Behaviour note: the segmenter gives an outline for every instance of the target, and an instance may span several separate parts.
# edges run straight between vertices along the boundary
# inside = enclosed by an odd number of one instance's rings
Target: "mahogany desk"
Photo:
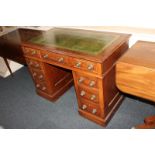
[[[52,101],[54,101],[64,93],[74,82],[78,103],[78,110],[81,115],[101,125],[105,126],[108,122],[116,110],[119,106],[123,97],[117,88],[115,82],[115,66],[116,62],[121,56],[128,48],[128,42],[130,35],[126,34],[91,31],[84,30],[66,29],[55,28],[50,30],[43,34],[33,37],[29,40],[22,43],[23,50],[28,66],[36,87],[36,91],[39,95]]]
[[[138,41],[135,45],[128,50],[118,61],[116,67],[116,82],[119,89],[124,92],[133,95],[155,102],[155,43],[152,42]],[[136,128],[155,128],[155,116],[152,116],[145,119],[145,124],[137,126]]]

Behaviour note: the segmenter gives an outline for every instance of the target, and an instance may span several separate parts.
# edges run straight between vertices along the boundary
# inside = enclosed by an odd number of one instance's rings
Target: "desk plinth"
[[[53,101],[63,94],[72,84],[74,80],[74,82],[78,103],[78,110],[80,115],[101,125],[105,126],[111,118],[119,106],[123,97],[120,93],[116,86],[115,81],[115,66],[116,62],[120,57],[128,48],[128,42],[130,35],[122,34],[108,33],[78,30],[67,30],[69,34],[67,39],[66,35],[62,35],[64,40],[61,40],[60,35],[56,38],[58,43],[62,46],[72,46],[72,50],[67,47],[67,49],[53,46],[49,46],[43,43],[45,42],[42,37],[49,38],[46,41],[49,44],[51,37],[53,38],[55,33],[54,29],[53,32],[48,32],[52,35],[47,34],[38,39],[42,44],[38,44],[37,40],[33,39],[29,42],[26,42],[22,44],[23,49],[29,69],[35,84],[37,93],[41,96],[50,100]],[[100,52],[99,54],[95,55],[87,53],[84,49],[88,49],[92,52],[99,48],[102,44],[102,40],[96,40],[96,36],[102,38],[102,34],[112,36],[118,36],[108,47],[104,48],[104,52]],[[90,36],[95,34],[95,43],[93,42],[94,38],[88,39],[88,37],[84,41],[87,46],[82,43],[83,39],[79,36],[75,38],[76,35],[70,36],[72,31],[77,32],[83,36],[88,35],[86,36]],[[81,48],[76,46],[77,45],[81,45],[82,52],[73,51],[73,49],[80,49]],[[66,39],[71,41],[71,43],[66,43]],[[90,42],[95,45],[88,44]],[[57,28],[56,31],[60,31]],[[74,47],[74,42],[76,45]],[[32,41],[36,41],[35,43]]]

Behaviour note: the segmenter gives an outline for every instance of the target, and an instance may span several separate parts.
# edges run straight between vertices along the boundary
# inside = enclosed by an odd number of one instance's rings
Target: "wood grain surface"
[[[121,57],[117,63],[116,68],[116,73],[117,71],[116,78],[116,82],[119,89],[124,92],[130,94],[147,99],[152,100],[150,101],[155,101],[155,43],[151,42],[138,41],[135,45],[126,52],[123,57]]]

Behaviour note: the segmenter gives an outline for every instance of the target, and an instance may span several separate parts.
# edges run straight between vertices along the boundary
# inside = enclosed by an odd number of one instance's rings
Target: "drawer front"
[[[38,61],[31,59],[26,58],[27,65],[31,68],[31,67],[37,69],[41,70],[42,66],[41,68],[41,63]]]
[[[100,116],[101,114],[101,112],[99,106],[94,105],[87,103],[81,103],[80,107],[79,108],[84,111],[92,114],[93,115]]]
[[[69,58],[73,60],[70,60],[72,67],[79,69],[81,69],[89,72],[96,73],[100,73],[101,71],[99,65],[99,64],[92,62],[88,61],[75,58]]]
[[[44,73],[40,70],[33,69],[31,68],[30,70],[33,78],[35,79],[33,80],[44,81],[45,79]]]
[[[61,55],[63,54],[58,54],[50,52],[45,51],[47,52],[43,51],[45,52],[41,52],[41,56],[43,59],[44,60],[49,61],[53,61],[60,64],[63,64],[67,65],[68,64],[68,60],[67,56]]]
[[[52,61],[58,64],[61,64],[72,69],[73,68],[74,70],[74,68],[86,71],[91,73],[95,73],[100,74],[102,72],[101,69],[101,64],[97,63],[96,63],[89,61],[84,60],[75,58],[70,56],[66,56],[62,54],[55,53],[47,51],[41,51],[41,58],[46,61]]]
[[[89,76],[85,74],[76,73],[76,81],[79,86],[86,86],[91,89],[93,88],[97,88],[98,89],[99,88],[98,83],[98,81],[96,77]]]
[[[81,99],[82,98],[86,99],[94,103],[97,103],[98,105],[99,101],[99,96],[97,91],[94,91],[90,89],[91,90],[87,89],[83,88],[84,87],[79,87],[78,89],[78,93]]]
[[[23,47],[24,55],[27,56],[38,58],[42,57],[40,55],[40,51],[39,50],[26,47]]]
[[[50,92],[49,91],[49,90],[46,83],[45,82],[35,81],[35,84],[36,88],[46,93]]]

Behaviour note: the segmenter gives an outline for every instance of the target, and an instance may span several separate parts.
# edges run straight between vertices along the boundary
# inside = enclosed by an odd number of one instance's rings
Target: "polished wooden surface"
[[[21,47],[21,42],[24,41],[28,40],[33,36],[37,36],[35,35],[41,34],[44,32],[42,31],[27,29],[18,29],[8,33],[1,36],[0,37],[0,56],[6,59],[8,59],[12,60],[21,64],[26,64],[25,58]]]
[[[57,31],[61,30],[69,32],[72,31],[76,32],[76,31],[81,34],[82,33],[86,34],[90,36],[93,34],[94,37],[94,35],[96,36],[100,35],[101,38],[102,34],[104,39],[104,35],[117,35],[118,37],[110,45],[103,49],[103,51],[96,55],[92,55],[89,53],[87,53],[79,51],[74,51],[70,49],[70,50],[65,48],[61,48],[56,46],[52,44],[45,44],[33,43],[32,39],[31,39],[27,42],[26,40],[25,45],[28,43],[32,47],[36,48],[45,49],[52,52],[54,51],[54,53],[63,54],[70,56],[81,58],[85,59],[86,60],[94,61],[102,63],[110,56],[117,52],[113,52],[125,41],[129,41],[128,40],[131,35],[127,34],[110,32],[102,32],[87,30],[71,29],[71,30],[66,29],[56,28]],[[41,37],[45,38],[48,42],[48,38],[50,43],[51,38],[48,36],[52,35],[52,34],[54,30],[49,31],[45,31],[47,32],[41,35]],[[23,44],[24,46],[24,42],[23,40]],[[71,32],[70,36],[72,34]],[[36,38],[38,37],[33,37]],[[39,36],[40,38],[40,35]]]
[[[155,101],[155,43],[151,42],[138,41],[138,42],[129,49],[118,61],[116,67],[116,83],[118,88],[122,91],[128,94],[134,95],[151,101]],[[149,117],[144,120],[144,124],[136,126],[135,128],[155,128],[155,116],[150,116],[152,117]]]
[[[134,127],[137,129],[155,129],[155,116],[149,116],[144,119],[144,124],[141,124]]]
[[[152,101],[155,101],[155,62],[155,43],[151,42],[149,42],[139,41],[123,55],[123,57],[119,59],[118,63],[117,61],[116,71],[117,69],[116,80],[118,88],[124,92],[141,97],[145,99],[148,99]]]
[[[43,97],[49,99],[53,101],[56,99],[72,85],[73,79],[76,92],[78,103],[78,110],[80,114],[86,118],[91,120],[101,125],[105,126],[111,118],[119,106],[123,97],[120,93],[116,86],[115,81],[115,65],[117,61],[120,57],[128,48],[128,42],[130,35],[127,34],[105,33],[80,30],[80,34],[83,33],[83,34],[87,33],[90,37],[92,33],[97,34],[100,36],[108,35],[115,35],[120,36],[108,46],[101,52],[97,55],[93,55],[89,53],[79,51],[79,52],[60,47],[55,47],[53,44],[52,45],[33,42],[37,39],[41,40],[45,39],[39,37],[44,37],[50,40],[51,36],[50,37],[51,32],[43,35],[40,35],[22,43],[22,48],[28,64],[29,69],[34,81],[36,88],[37,93]],[[63,31],[71,32],[74,30],[67,30],[63,29]],[[73,78],[71,72],[71,70],[73,74]],[[83,44],[83,49],[85,46]],[[60,41],[61,43],[64,41]]]

